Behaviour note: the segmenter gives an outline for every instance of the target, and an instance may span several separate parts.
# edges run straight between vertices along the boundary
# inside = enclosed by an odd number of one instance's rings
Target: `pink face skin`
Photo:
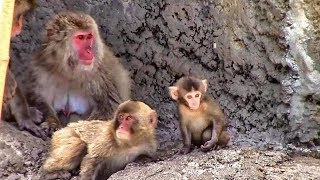
[[[80,63],[84,65],[90,65],[93,63],[94,57],[93,49],[92,48],[94,40],[94,36],[93,32],[79,32],[74,35],[73,42],[78,54],[79,60]]]
[[[192,91],[188,93],[184,96],[184,97],[188,104],[190,109],[193,110],[197,110],[199,108],[200,104],[201,92],[199,91]]]
[[[118,118],[120,124],[116,132],[117,137],[121,139],[125,139],[129,140],[130,138],[131,132],[131,128],[134,122],[134,120],[130,115],[129,113],[123,113],[125,114],[120,114]]]

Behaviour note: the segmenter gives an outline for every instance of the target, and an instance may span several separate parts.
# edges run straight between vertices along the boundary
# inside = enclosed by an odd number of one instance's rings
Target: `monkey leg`
[[[204,132],[202,134],[202,141],[205,144],[201,145],[201,150],[205,152],[208,151],[213,148],[213,149],[217,148],[217,141],[219,140],[212,140],[212,135],[213,131],[211,127],[204,130]],[[214,132],[215,134],[215,131]]]
[[[43,123],[41,123],[41,127],[43,128],[47,135],[48,134],[50,136],[56,131],[59,129],[60,129],[64,126],[63,125],[57,117],[52,116],[48,116],[46,117],[45,118],[45,119]]]
[[[65,126],[70,123],[72,122],[76,122],[82,119],[86,119],[85,118],[81,118],[81,116],[77,114],[73,113],[72,115],[71,113],[69,117],[66,117],[62,112],[58,112],[60,113],[57,113],[57,115],[62,125]]]
[[[29,107],[29,106],[25,97],[22,93],[18,86],[16,89],[16,93],[12,100],[10,102],[10,109],[12,114],[15,118],[16,122],[18,123],[19,129],[24,130],[26,130],[41,138],[45,140],[47,136],[43,129],[35,124],[36,122],[39,123],[42,121],[42,114],[40,111],[33,107]]]
[[[230,140],[230,137],[228,131],[224,130],[226,131],[222,131],[219,137],[217,144],[218,145],[222,147],[228,146],[227,145]]]
[[[73,129],[69,128],[64,128],[54,133],[52,140],[52,143],[50,155],[43,165],[43,169],[48,172],[51,172],[59,170],[70,170],[74,169],[80,164],[81,160],[85,154],[86,152],[86,143],[82,141],[79,137],[74,131]]]
[[[181,129],[183,137],[183,141],[184,145],[182,149],[178,152],[181,154],[186,154],[190,152],[191,150],[191,133],[187,128],[185,125],[181,125]]]
[[[204,143],[210,140],[211,139],[212,129],[213,128],[207,128],[202,134],[202,143]]]
[[[217,149],[219,147],[225,147],[228,143],[230,139],[230,137],[228,131],[224,131],[226,130],[222,131],[218,139],[218,140],[213,147],[215,149]],[[212,136],[212,132],[211,128],[206,129],[203,133],[202,138],[203,136],[203,142],[207,142],[211,140]],[[201,149],[205,151],[207,149]]]
[[[99,171],[101,167],[99,166],[102,164],[98,163],[98,159],[96,157],[92,157],[88,154],[83,158],[80,169],[80,180],[89,180],[94,179],[96,178],[91,178],[94,176],[96,167]]]

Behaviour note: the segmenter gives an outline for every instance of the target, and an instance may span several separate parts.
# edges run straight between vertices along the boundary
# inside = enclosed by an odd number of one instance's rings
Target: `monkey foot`
[[[184,147],[180,150],[179,150],[178,154],[189,154],[187,153],[191,152],[191,147]]]
[[[222,148],[221,146],[216,145],[208,146],[202,145],[200,148],[201,151],[203,152],[207,152],[213,150],[218,150]]]
[[[53,118],[47,118],[46,121],[41,124],[41,127],[45,130],[46,134],[50,136],[50,135],[54,134],[52,133],[59,129],[62,128],[62,124],[61,126],[60,122],[56,122],[59,121]]]
[[[43,129],[39,126],[37,124],[41,122],[43,117],[41,112],[37,109],[33,107],[28,107],[30,115],[27,114],[24,116],[16,118],[16,120],[18,124],[18,128],[21,130],[25,130],[36,136],[41,138],[46,141],[47,135]]]
[[[161,157],[157,156],[147,157],[149,156],[141,156],[134,162],[140,163],[138,164],[143,163],[143,164],[150,163],[155,163],[160,161],[164,161],[163,160]]]
[[[61,179],[61,180],[70,179],[71,177],[71,173],[67,171],[58,171],[60,172],[55,172],[42,175],[41,178],[45,179],[46,180]]]
[[[45,131],[42,127],[40,127],[30,120],[28,121],[24,121],[24,122],[19,124],[19,129],[22,130],[26,130],[30,132],[36,136],[44,140],[46,140],[47,136],[46,132]]]

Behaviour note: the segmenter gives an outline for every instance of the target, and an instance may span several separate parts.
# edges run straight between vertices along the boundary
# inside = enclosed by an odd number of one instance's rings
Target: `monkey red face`
[[[131,136],[131,130],[135,120],[129,113],[122,113],[124,114],[119,114],[117,121],[117,122],[119,125],[116,131],[116,135],[119,139],[130,140]]]
[[[190,109],[194,110],[198,109],[200,105],[201,95],[202,93],[199,91],[192,91],[190,92],[186,94],[185,94],[184,98],[187,102],[189,106]]]
[[[92,48],[94,40],[94,36],[93,32],[78,32],[74,35],[73,39],[73,43],[74,45],[79,58],[79,62],[85,65],[89,65],[93,63],[94,57],[93,48]]]

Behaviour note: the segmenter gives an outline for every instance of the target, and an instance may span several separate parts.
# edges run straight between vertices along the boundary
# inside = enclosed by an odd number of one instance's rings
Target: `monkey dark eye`
[[[196,94],[195,97],[199,97],[200,95],[201,94]]]
[[[87,39],[92,39],[93,37],[93,35],[91,33],[87,35]]]
[[[78,39],[83,40],[84,39],[84,35],[78,35]]]
[[[125,119],[125,121],[129,121],[131,118],[131,116],[127,116]]]
[[[187,98],[190,99],[193,97],[190,95],[188,95]]]

